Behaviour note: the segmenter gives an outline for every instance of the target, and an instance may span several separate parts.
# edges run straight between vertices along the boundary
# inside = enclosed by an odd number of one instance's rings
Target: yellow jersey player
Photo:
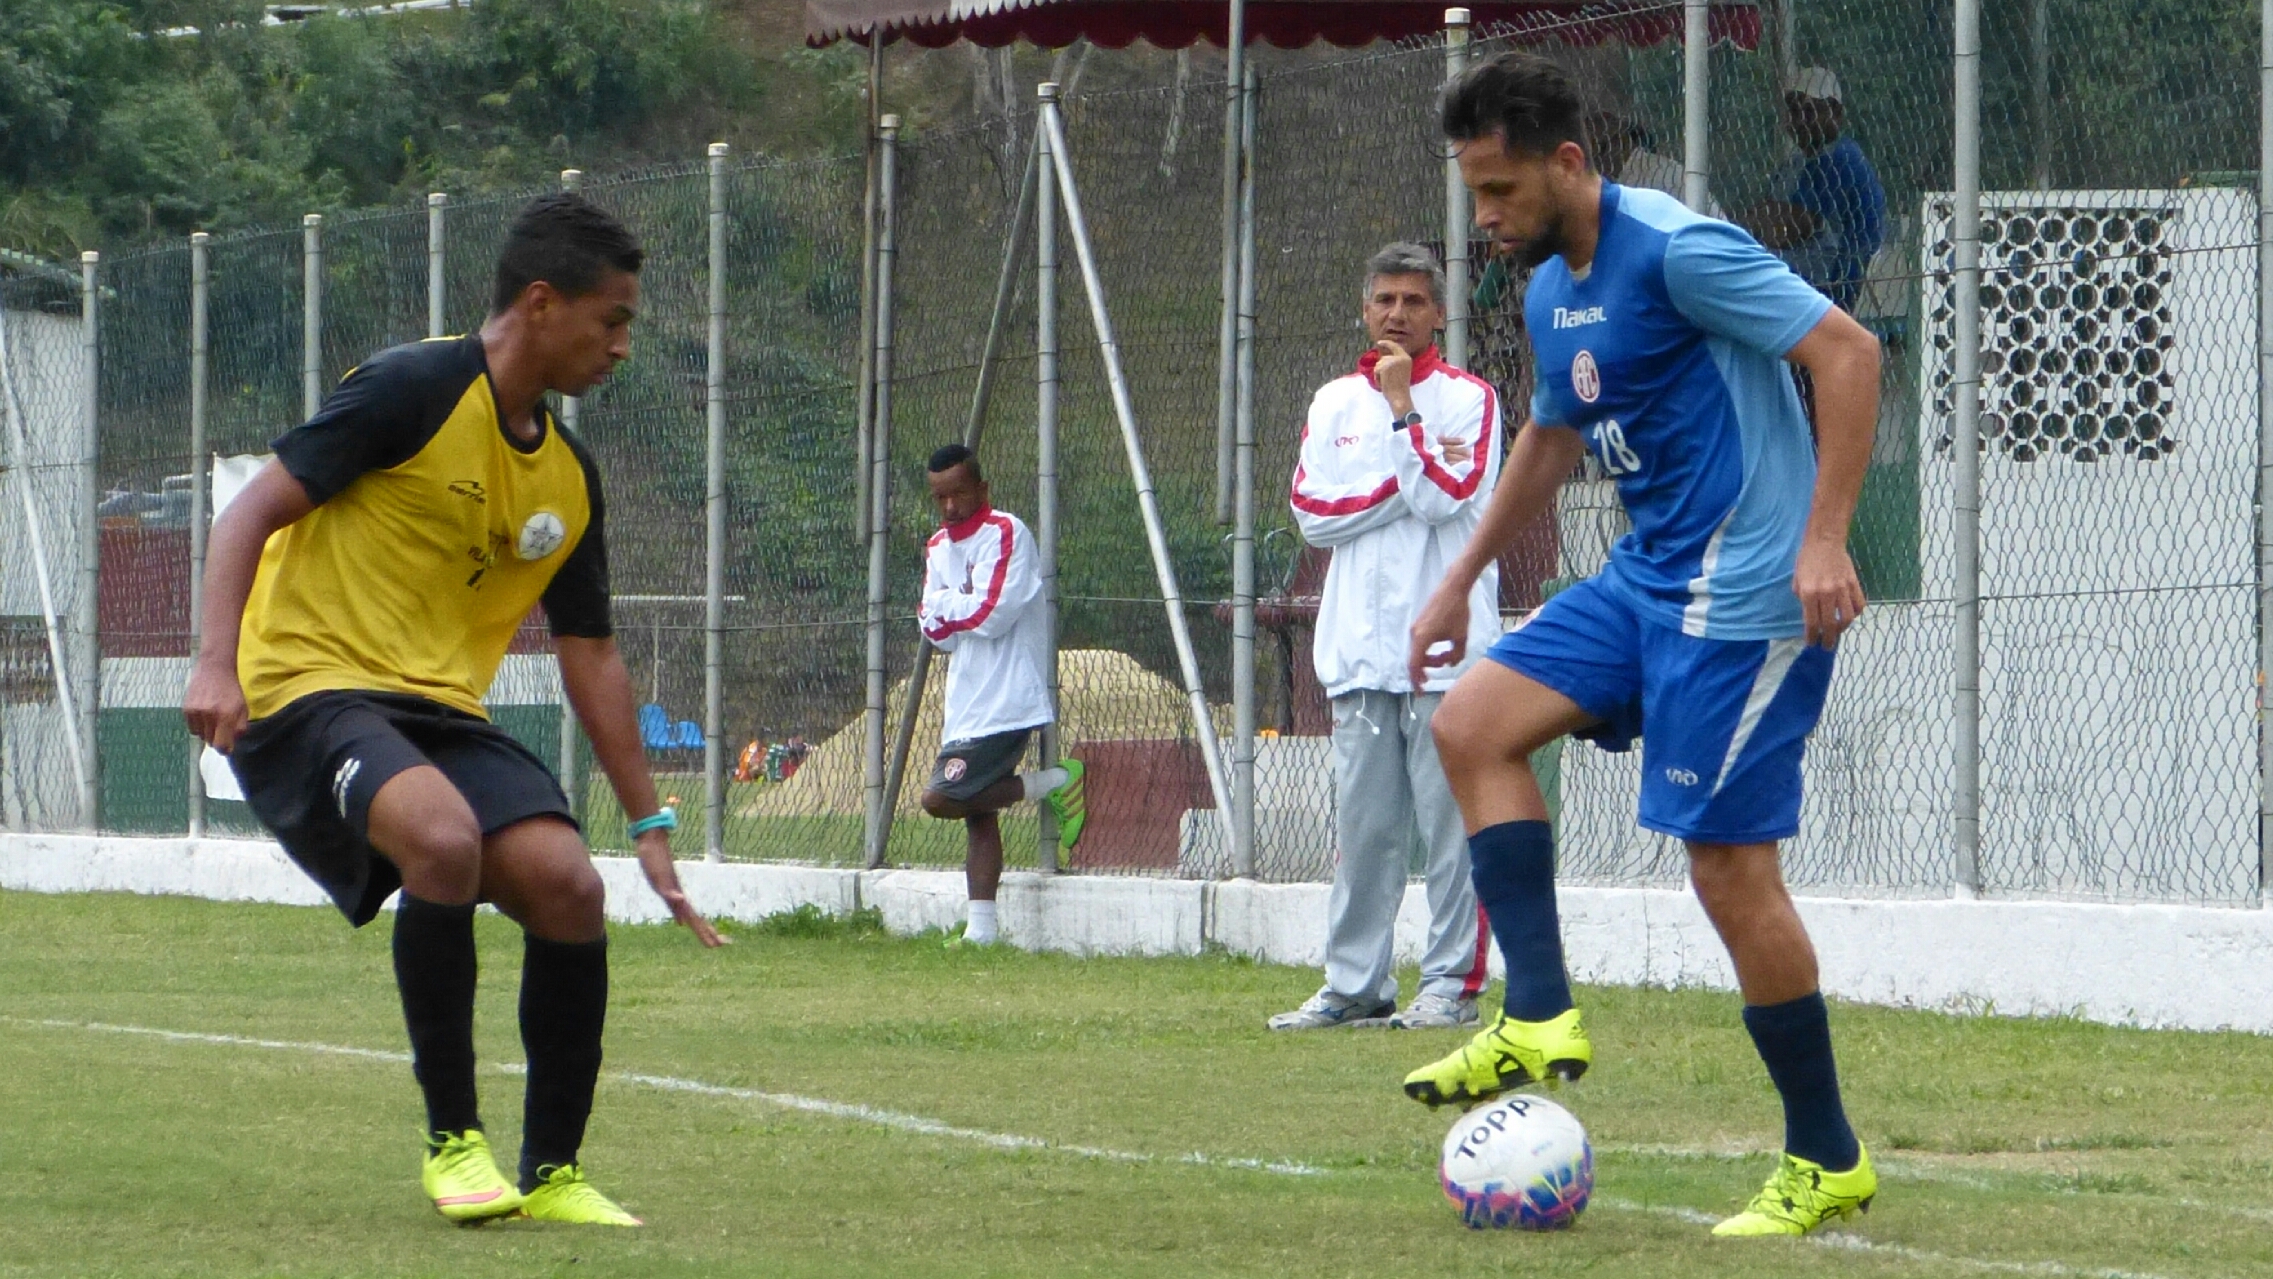
[[[544,393],[587,394],[628,354],[643,253],[628,229],[594,205],[566,192],[533,200],[513,222],[497,263],[491,312],[478,333],[393,347],[352,370],[311,418],[278,438],[271,459],[214,523],[204,581],[203,638],[184,700],[190,730],[228,756],[254,814],[357,927],[400,887],[392,956],[427,1117],[423,1188],[445,1218],[470,1223],[506,1215],[598,1224],[640,1224],[586,1181],[578,1158],[601,1060],[608,981],[603,888],[563,790],[543,761],[487,720],[481,703],[516,630],[540,602],[554,637],[564,689],[630,821],[640,862],[653,888],[706,947],[721,939],[680,890],[667,839],[676,817],[658,804],[636,723],[634,693],[612,637],[601,484],[589,453],[546,409]],[[476,974],[473,910],[485,900],[522,925],[526,941],[518,1017],[528,1059],[523,1146],[517,1180],[496,1168],[477,1108],[472,1029]]]

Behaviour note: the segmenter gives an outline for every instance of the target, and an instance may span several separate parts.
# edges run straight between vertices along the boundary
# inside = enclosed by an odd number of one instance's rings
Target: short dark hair
[[[523,207],[512,222],[497,261],[493,290],[492,313],[506,311],[532,283],[542,280],[570,298],[587,295],[597,288],[606,270],[638,273],[645,255],[637,239],[617,218],[575,193],[562,191],[539,196]]]
[[[927,470],[932,474],[941,474],[960,466],[968,465],[973,481],[984,482],[978,458],[973,450],[961,443],[953,443],[937,448],[930,457]]]
[[[1441,98],[1440,123],[1445,136],[1461,143],[1500,133],[1508,150],[1536,156],[1551,154],[1565,141],[1583,144],[1582,109],[1576,85],[1564,70],[1543,56],[1511,50],[1471,67],[1446,85]]]

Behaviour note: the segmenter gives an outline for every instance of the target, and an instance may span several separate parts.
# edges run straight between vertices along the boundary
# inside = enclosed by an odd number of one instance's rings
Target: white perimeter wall
[[[1819,950],[1826,993],[1859,1002],[1973,1013],[2060,1015],[2150,1027],[2273,1032],[2273,911],[2158,905],[2121,906],[2037,901],[1855,900],[1801,896],[1798,904]],[[1322,964],[1327,885],[1009,874],[1001,892],[1003,928],[1013,945],[1075,954],[1190,955],[1210,943],[1273,962],[1312,967]],[[45,892],[115,891],[320,906],[327,900],[271,843],[251,841],[0,834],[0,888]],[[1590,983],[1734,989],[1722,948],[1692,897],[1680,891],[1573,886],[1559,896],[1570,965],[1576,979]],[[945,927],[962,918],[963,888],[960,872],[846,870],[696,861],[678,867],[689,893],[713,916],[749,921],[811,903],[832,914],[874,906],[895,933]],[[613,920],[662,923],[667,917],[630,858],[600,858]],[[1427,920],[1418,885],[1409,888],[1397,926],[1400,963],[1416,961]]]

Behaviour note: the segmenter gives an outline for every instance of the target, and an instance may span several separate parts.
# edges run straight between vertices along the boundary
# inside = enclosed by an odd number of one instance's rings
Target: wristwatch
[[[1416,409],[1393,419],[1393,428],[1401,431],[1407,430],[1422,423],[1423,419],[1420,413]]]

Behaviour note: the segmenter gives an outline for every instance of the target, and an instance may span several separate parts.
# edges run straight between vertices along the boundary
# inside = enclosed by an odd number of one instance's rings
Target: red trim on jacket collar
[[[965,520],[951,525],[944,526],[944,530],[952,541],[960,542],[967,539],[981,530],[995,514],[990,506],[984,507]]]
[[[1436,346],[1432,344],[1413,359],[1411,381],[1417,384],[1438,371],[1450,368],[1442,359]],[[1359,357],[1356,371],[1366,377],[1369,384],[1378,390],[1379,386],[1374,377],[1374,370],[1382,356],[1377,348],[1370,348]]]

